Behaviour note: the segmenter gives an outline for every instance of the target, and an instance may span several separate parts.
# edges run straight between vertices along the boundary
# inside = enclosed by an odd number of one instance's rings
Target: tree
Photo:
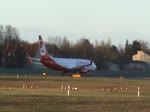
[[[0,44],[1,46],[4,40],[4,30],[2,25],[0,25]]]
[[[4,34],[3,27],[4,26],[0,25],[0,68],[2,65],[2,51],[3,47],[2,49],[4,39],[4,35],[3,32]]]
[[[127,40],[126,41],[125,48],[125,52],[126,60],[133,58],[132,57],[132,53],[133,55],[132,50],[132,45],[128,43],[130,42]]]
[[[117,60],[119,52],[118,51],[116,46],[114,45],[112,45],[110,49],[111,56],[110,59],[113,60]]]
[[[89,40],[84,37],[79,40],[77,42],[74,47],[75,47],[76,54],[78,58],[81,57],[79,58],[83,58],[90,59],[94,57],[92,56],[94,53],[94,48],[93,44],[91,44]]]
[[[60,47],[61,53],[63,57],[70,57],[71,56],[70,53],[70,42],[67,38],[66,36],[62,39]]]
[[[4,49],[5,63],[6,61],[5,66],[8,67],[14,67],[15,53],[17,46],[20,41],[19,34],[16,28],[12,27],[11,25],[7,25],[6,27],[5,25],[4,36]]]
[[[137,41],[141,44],[141,49],[144,51],[148,49],[149,47],[149,42],[142,40]]]
[[[132,46],[132,55],[136,54],[138,50],[142,50],[141,47],[141,45],[139,41],[135,40],[132,42],[131,48]]]
[[[96,40],[95,53],[95,61],[98,69],[103,69],[103,70],[107,69],[107,67],[105,63],[108,61],[111,61],[113,58],[112,54],[113,48],[115,46],[111,46],[111,39],[109,38],[108,37],[107,41],[101,40],[100,45]]]
[[[26,54],[25,53],[22,47],[22,44],[18,44],[16,50],[15,54],[16,60],[15,58],[16,62],[16,67],[18,68],[22,68],[24,64]]]

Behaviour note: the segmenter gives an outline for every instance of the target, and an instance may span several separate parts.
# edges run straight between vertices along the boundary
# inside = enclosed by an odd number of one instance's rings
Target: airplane
[[[40,59],[35,58],[31,58],[27,53],[27,57],[30,63],[33,64],[41,64],[48,68],[49,68],[56,71],[61,71],[61,75],[64,75],[64,73],[72,73],[70,74],[79,73],[85,73],[94,71],[97,68],[94,62],[90,60],[84,59],[80,59],[64,58],[55,58],[51,56],[48,52],[44,42],[41,35],[39,35],[39,45],[40,55]],[[39,62],[34,62],[33,60],[37,61]]]

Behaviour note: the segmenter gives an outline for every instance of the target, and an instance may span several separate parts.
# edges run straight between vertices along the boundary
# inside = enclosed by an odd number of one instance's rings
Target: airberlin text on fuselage
[[[90,63],[87,61],[83,61],[85,62],[80,61],[78,62],[76,62],[76,66],[81,66],[88,65]]]

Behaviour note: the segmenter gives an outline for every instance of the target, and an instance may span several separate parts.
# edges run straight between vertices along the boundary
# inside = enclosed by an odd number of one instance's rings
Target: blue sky
[[[91,41],[93,42],[96,40],[101,41],[102,39],[107,40],[107,38],[111,38],[112,44],[118,45],[119,44],[124,44],[127,38],[130,42],[137,39],[140,40],[144,40],[149,42],[150,32],[149,33],[150,25],[150,10],[149,3],[150,5],[150,0],[0,0],[0,24],[5,25],[11,25],[15,27],[19,30],[21,39],[27,40],[33,42],[38,40],[37,35],[41,34],[45,40],[49,36],[54,36],[52,37],[58,36],[62,37],[67,36],[70,41],[75,41],[85,36]]]

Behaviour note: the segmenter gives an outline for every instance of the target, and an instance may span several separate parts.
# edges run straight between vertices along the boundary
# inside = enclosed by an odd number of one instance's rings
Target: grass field
[[[15,76],[0,76],[0,112],[101,112],[150,112],[150,79],[130,79],[108,78],[95,78],[91,77],[87,78],[85,77],[79,78],[65,77],[43,76],[21,76],[18,78]],[[70,96],[67,96],[67,90],[64,89],[68,87],[68,85],[72,88],[76,87],[79,90],[70,90]],[[137,95],[138,87],[140,87],[140,96],[138,99]],[[9,88],[12,87],[12,90]]]

